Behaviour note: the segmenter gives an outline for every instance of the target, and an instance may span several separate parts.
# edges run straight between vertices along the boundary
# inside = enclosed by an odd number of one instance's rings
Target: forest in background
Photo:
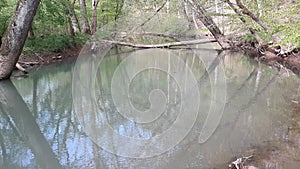
[[[124,16],[135,14],[137,15],[141,12],[154,12],[163,7],[158,13],[166,13],[180,17],[184,17],[188,21],[190,29],[200,29],[204,34],[206,29],[203,25],[197,26],[197,20],[191,6],[188,5],[188,0],[175,0],[173,1],[167,0],[81,0],[42,0],[40,4],[29,33],[29,35],[23,52],[57,51],[72,47],[76,44],[82,44],[99,28]],[[233,13],[226,1],[220,0],[203,0],[199,3],[209,12],[207,14],[217,20],[223,20],[217,23],[221,27],[226,28],[224,34],[233,34],[237,40],[250,40],[254,37],[246,31],[248,27],[253,27],[265,41],[270,41],[273,34],[277,35],[281,38],[280,45],[291,47],[300,47],[300,16],[299,14],[300,2],[293,0],[282,1],[278,0],[259,0],[243,1],[243,3],[248,9],[262,20],[269,27],[271,31],[267,32],[248,17],[242,17],[248,21],[243,25],[240,23],[239,16]],[[11,20],[12,15],[16,8],[17,0],[0,0],[0,37],[3,37]]]
[[[96,31],[108,25],[113,26],[116,20],[132,16],[139,17],[142,22],[133,23],[130,28],[132,33],[120,32],[112,39],[108,38],[102,41],[109,44],[139,48],[168,48],[172,46],[215,41],[224,49],[237,47],[245,51],[250,48],[249,53],[259,61],[269,56],[271,60],[278,64],[293,63],[300,68],[299,31],[299,14],[300,2],[289,0],[283,2],[278,0],[273,1],[261,0],[244,1],[238,0],[218,0],[210,1],[190,0],[158,1],[140,1],[136,0],[128,1],[84,1],[86,5],[82,5],[83,0],[75,1],[59,0],[53,1],[42,0],[33,21],[28,30],[28,39],[26,31],[25,45],[14,45],[9,38],[14,37],[13,30],[8,28],[15,26],[12,15],[16,9],[17,1],[0,0],[0,29],[2,40],[2,46],[0,52],[0,74],[5,62],[9,61],[12,55],[19,57],[14,50],[16,46],[23,53],[22,57],[29,57],[33,54],[43,61],[44,55],[38,55],[42,52],[49,52],[52,58],[53,54],[74,49],[80,49]],[[25,115],[30,113],[21,97],[15,89],[6,86],[13,86],[9,80],[1,83],[3,93],[2,98],[3,102],[9,104],[16,100],[18,105],[25,107]],[[281,84],[279,91],[284,93],[288,83],[281,83],[277,81],[278,73],[272,77],[265,87],[255,92],[247,105],[253,105],[253,101],[267,89],[272,89],[269,85],[276,83]],[[153,30],[144,33],[140,28],[155,17],[160,21],[160,33]],[[254,82],[260,79],[260,72],[256,67],[236,93],[243,88],[251,94],[245,84],[250,81]],[[285,98],[277,96],[279,92],[269,92],[275,95],[275,104]],[[66,90],[61,89],[62,82],[58,81],[58,87],[65,97]],[[35,3],[39,0],[19,0],[19,2],[30,2]],[[39,130],[34,120],[25,123],[35,125],[35,129]],[[173,26],[173,21],[180,19],[181,23]],[[38,80],[34,80],[34,87],[37,92]],[[153,13],[147,18],[142,14],[147,12]],[[183,27],[189,30],[189,34],[183,34]],[[298,129],[298,122],[295,126],[287,129],[289,130]],[[26,119],[25,116],[15,116],[15,119]],[[53,80],[53,76],[48,74],[46,80]],[[263,99],[264,103],[269,106],[269,99]],[[291,101],[299,107],[298,99]],[[32,130],[24,131],[20,132],[32,134]],[[296,67],[294,72],[300,73],[300,69]],[[187,40],[188,41],[180,41],[184,35]],[[298,98],[297,92],[293,92],[296,99]],[[281,47],[280,51],[275,51],[276,47]],[[14,96],[9,98],[13,100],[7,100],[6,96]],[[268,147],[273,154],[274,149]],[[71,77],[69,73],[63,76]],[[52,151],[48,146],[46,151]],[[44,83],[40,83],[44,90]],[[205,38],[209,41],[200,41]],[[236,68],[237,64],[230,65]],[[25,133],[24,137],[30,138]],[[293,89],[298,87],[296,83]],[[43,138],[41,134],[37,137]],[[70,108],[71,103],[66,107]],[[66,77],[62,79],[68,81]],[[35,135],[30,135],[33,139]],[[263,115],[265,113],[257,112]],[[18,125],[23,123],[15,123]]]
[[[93,1],[94,5],[92,5],[92,0],[73,0],[42,0],[40,4],[32,25],[29,31],[28,38],[23,52],[58,51],[62,49],[72,48],[74,44],[83,44],[89,37],[89,35],[93,34],[96,28],[94,25],[98,25],[99,27],[115,19],[120,15],[123,2],[123,0],[111,1]],[[8,27],[17,4],[18,0],[0,0],[0,37],[3,37]]]

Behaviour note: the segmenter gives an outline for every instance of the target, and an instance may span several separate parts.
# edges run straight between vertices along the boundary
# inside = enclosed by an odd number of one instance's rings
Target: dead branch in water
[[[179,46],[194,45],[199,44],[203,44],[207,43],[218,42],[214,39],[203,39],[201,40],[183,41],[170,43],[158,44],[149,45],[145,44],[138,44],[123,42],[119,41],[103,40],[102,41],[102,42],[109,43],[115,45],[126,46],[136,48],[145,48],[143,49],[150,48],[167,48]]]

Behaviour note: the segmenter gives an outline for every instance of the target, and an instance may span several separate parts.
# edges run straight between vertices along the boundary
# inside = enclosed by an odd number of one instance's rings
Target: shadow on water
[[[28,146],[36,158],[37,163],[43,168],[48,169],[58,169],[62,168],[60,164],[44,136],[41,132],[39,126],[38,126],[34,117],[11,81],[9,80],[0,82],[0,90],[1,94],[0,99],[0,110],[2,115],[8,124],[6,127],[12,128],[15,134]],[[3,163],[3,168],[9,168],[11,161],[13,157],[10,150],[6,150],[4,139],[1,134]]]
[[[195,124],[191,131],[178,145],[161,155],[145,159],[127,158],[114,155],[97,146],[84,131],[83,127],[78,120],[72,104],[72,74],[73,64],[49,66],[31,73],[29,78],[18,80],[0,82],[0,168],[10,169],[15,168],[100,168],[179,168],[227,168],[227,164],[233,157],[253,154],[256,158],[254,164],[263,168],[281,168],[288,165],[283,164],[280,153],[291,158],[287,159],[292,163],[300,159],[299,155],[290,149],[299,151],[300,143],[300,134],[292,134],[297,132],[297,122],[291,120],[295,114],[291,107],[292,101],[300,100],[300,80],[293,76],[288,77],[269,68],[251,61],[237,53],[220,53],[216,51],[200,51],[201,59],[193,52],[189,50],[172,50],[170,54],[182,57],[186,65],[188,65],[198,81],[198,86],[191,90],[199,90],[201,94],[200,110]],[[112,77],[116,68],[123,59],[127,57],[132,53],[114,55],[106,58],[99,66],[99,70],[96,75],[97,81],[96,93],[100,112],[106,113],[106,119],[116,132],[130,137],[143,138],[154,136],[169,128],[175,122],[178,113],[172,109],[179,103],[176,83],[162,72],[154,71],[143,72],[133,80],[130,97],[133,104],[143,111],[150,107],[147,97],[152,89],[158,88],[167,93],[169,106],[167,111],[158,119],[151,124],[143,124],[135,123],[121,116],[112,102],[110,89]],[[223,116],[218,127],[209,140],[202,144],[198,143],[198,138],[209,111],[212,98],[211,90],[218,75],[218,66],[223,63],[227,84],[227,94]],[[86,119],[88,123],[95,124],[96,113]],[[283,144],[293,142],[291,148],[284,151]],[[122,70],[123,76],[127,76],[128,72]],[[277,147],[276,151],[272,151],[272,146]],[[87,105],[82,104],[83,112]],[[277,163],[270,161],[270,159],[276,159]],[[177,69],[183,71],[183,67]]]

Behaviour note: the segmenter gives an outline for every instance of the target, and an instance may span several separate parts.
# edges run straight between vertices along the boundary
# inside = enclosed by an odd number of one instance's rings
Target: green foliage
[[[3,36],[6,31],[8,26],[10,22],[10,17],[11,19],[12,14],[14,11],[16,3],[16,1],[8,0],[10,1],[6,0],[0,0],[0,36]]]
[[[295,24],[288,24],[278,25],[279,28],[278,33],[280,36],[282,40],[281,39],[280,45],[282,45],[284,46],[288,44],[292,44],[296,47],[300,47],[300,22],[299,22]]]
[[[68,35],[64,35],[55,34],[45,37],[40,37],[28,38],[25,44],[24,50],[25,54],[28,53],[40,52],[45,51],[54,52],[58,52],[62,50],[70,48],[75,44],[82,44],[86,42],[89,37],[88,35],[78,34],[73,38]]]
[[[265,31],[260,29],[260,31],[257,31],[257,33],[261,39],[262,38],[264,41],[265,42],[269,42],[273,40],[272,38],[272,34],[269,33]]]
[[[265,31],[256,23],[248,17],[243,17],[247,20],[247,25],[241,23],[236,15],[226,11],[230,10],[225,5],[224,12],[215,13],[214,10],[207,14],[215,18],[220,17],[229,18],[227,23],[221,23],[225,25],[225,29],[229,28],[231,32],[238,31],[248,31],[249,27],[254,28],[261,38],[265,41],[270,41],[273,35],[279,36],[282,40],[279,44],[284,45],[288,43],[293,45],[300,46],[300,15],[298,11],[300,11],[300,1],[288,0],[284,1],[276,0],[267,0],[247,1],[243,0],[244,5],[247,6],[255,15],[264,14],[259,18],[268,25],[272,30],[268,33]],[[33,25],[34,37],[27,40],[25,48],[25,52],[51,51],[55,51],[71,47],[75,43],[83,44],[88,38],[77,32],[75,37],[71,38],[69,30],[70,25],[69,18],[69,13],[68,6],[74,8],[80,24],[81,17],[83,17],[80,12],[80,7],[77,0],[42,0],[37,12]],[[138,15],[142,21],[135,20],[125,27],[129,27],[135,24],[141,23],[149,17],[143,18],[143,13],[148,12],[155,12],[162,4],[166,2],[165,0],[101,0],[97,9],[98,15],[98,28],[107,25],[123,15],[134,16]],[[173,0],[159,12],[159,22],[149,21],[145,26],[154,33],[159,32],[185,33],[184,31],[188,24],[182,13],[184,1],[180,0]],[[14,11],[18,0],[0,0],[0,36],[2,36],[6,30],[10,21],[11,16]],[[92,0],[86,0],[87,14],[86,16],[91,24],[92,18]],[[211,0],[208,1],[200,0],[203,5],[212,9],[216,6],[215,1]],[[253,35],[249,34],[240,39],[244,41],[250,41],[254,39]],[[187,11],[190,20],[192,17],[191,7]],[[150,39],[143,39],[135,37],[135,41],[147,41]],[[153,42],[165,42],[164,39],[153,39]],[[106,37],[105,32],[101,32],[101,36]],[[261,7],[258,7],[257,1],[261,3]],[[182,22],[177,22],[178,19],[182,19]],[[125,10],[122,10],[124,6]]]
[[[7,1],[5,0],[0,0],[0,11],[1,13],[1,9],[6,6],[7,6]]]
[[[278,36],[281,40],[280,45],[285,46],[288,44],[298,47],[300,46],[300,20],[299,22],[300,15],[299,10],[300,12],[300,1],[288,0],[284,1],[276,0],[259,0],[257,1],[243,1],[244,5],[253,13],[258,17],[260,13],[263,14],[259,18],[270,27],[270,32],[267,32],[261,28],[258,24],[248,17],[243,17],[247,20],[247,25],[242,25],[242,27],[249,27],[254,28],[260,37],[266,42],[271,41],[273,35]],[[257,2],[260,2],[261,8],[259,9]],[[247,38],[247,36],[243,38]]]
[[[47,36],[54,33],[57,34],[65,34],[67,30],[66,28],[68,27],[68,22],[66,14],[67,13],[66,2],[62,0],[44,0],[40,3],[34,22],[33,27],[37,36]]]
[[[254,36],[250,33],[249,33],[245,35],[240,38],[239,40],[245,42],[255,41],[256,40]]]
[[[270,20],[269,24],[272,28],[272,34],[274,34],[278,36],[282,39],[280,43],[280,45],[284,46],[288,44],[291,44],[297,47],[300,47],[300,23],[299,19],[300,15],[299,13],[300,7],[300,2],[289,2],[287,1],[286,3],[282,3],[279,7],[279,9],[274,11],[273,13],[266,17]]]
[[[102,26],[110,22],[111,21],[115,20],[121,16],[122,14],[122,9],[124,4],[124,0],[102,0],[104,1],[100,1],[98,9],[98,19],[100,22],[100,26]]]
[[[88,37],[77,32],[75,37],[70,37],[69,26],[70,28],[69,7],[74,8],[76,14],[80,25],[81,16],[79,4],[77,0],[42,0],[40,4],[32,26],[34,34],[34,37],[29,37],[26,43],[24,50],[26,52],[52,51],[56,51],[70,47],[74,44],[81,44],[85,42]],[[98,27],[106,24],[113,20],[117,19],[121,14],[121,10],[124,4],[124,0],[104,0],[100,2],[98,8]],[[12,15],[15,10],[18,0],[0,0],[0,37],[4,35],[7,30]],[[91,24],[92,16],[92,0],[86,0],[87,14],[86,16]]]
[[[259,30],[258,32],[261,37],[266,41],[270,41],[272,39],[271,36],[274,35],[279,36],[281,40],[282,41],[278,44],[284,46],[288,44],[292,44],[299,47],[300,31],[299,33],[300,27],[300,23],[299,19],[300,15],[298,11],[300,10],[300,4],[299,0],[298,2],[290,0],[285,1],[273,0],[265,0],[263,4],[263,15],[260,19],[268,25],[271,29],[271,30],[268,34],[261,29],[256,23],[254,27]],[[254,11],[258,11],[257,6],[252,6]]]

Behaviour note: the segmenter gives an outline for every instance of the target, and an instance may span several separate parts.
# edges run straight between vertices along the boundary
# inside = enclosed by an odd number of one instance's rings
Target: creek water
[[[179,168],[227,168],[228,164],[237,157],[254,155],[253,164],[265,168],[292,168],[299,165],[300,137],[299,128],[295,127],[295,117],[299,112],[292,106],[300,100],[300,79],[283,71],[283,73],[257,63],[239,53],[228,53],[210,49],[180,50],[172,50],[150,49],[110,55],[104,58],[98,66],[95,78],[93,92],[97,107],[94,113],[87,110],[90,106],[83,96],[81,102],[73,99],[80,96],[77,91],[83,92],[84,90],[74,88],[81,79],[74,75],[74,63],[63,63],[45,67],[30,72],[29,77],[10,81],[0,82],[1,95],[0,112],[0,168],[6,169],[19,168],[81,168],[105,168],[109,169],[118,168]],[[137,65],[147,65],[151,54],[160,56],[151,61],[156,65],[165,61],[158,59],[166,56],[169,60],[180,58],[183,64],[178,64],[172,61],[168,62],[166,70],[153,68],[140,70],[131,80],[127,89],[129,94],[125,96],[135,108],[143,112],[151,108],[151,103],[156,104],[162,103],[166,104],[162,112],[146,123],[135,122],[130,114],[120,114],[122,106],[114,105],[114,99],[125,99],[120,96],[113,99],[114,94],[122,93],[120,87],[126,87],[127,81],[117,81],[116,87],[112,87],[113,77],[117,77],[116,70],[126,58],[135,57],[124,65],[131,68]],[[142,140],[148,140],[156,136],[162,135],[175,124],[176,131],[172,134],[179,134],[183,136],[169,136],[177,141],[169,146],[168,136],[163,144],[158,140],[152,140],[149,145],[131,146]],[[105,129],[102,139],[98,139],[97,133],[103,126],[97,125],[97,121],[107,121],[113,133],[135,139],[131,145],[125,143],[117,137],[107,134]],[[118,72],[124,77],[130,76],[130,70],[122,67]],[[149,96],[154,89],[159,89],[164,95],[155,95],[154,99]],[[184,117],[183,123],[176,122],[182,118],[179,113],[185,113],[191,117]],[[114,151],[106,144],[114,144],[119,150]],[[182,79],[175,79],[182,76],[187,79],[181,84]],[[193,74],[190,82],[186,74]],[[196,106],[196,115],[188,111],[194,111]],[[88,76],[89,70],[82,75]],[[178,132],[183,128],[187,131]],[[167,74],[173,72],[172,76]]]

